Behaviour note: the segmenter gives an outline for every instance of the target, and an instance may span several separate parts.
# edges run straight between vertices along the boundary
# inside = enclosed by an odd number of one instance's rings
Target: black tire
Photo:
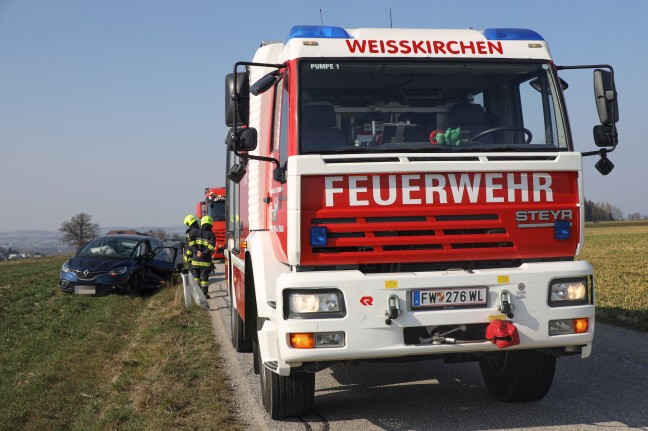
[[[252,341],[253,359],[253,368],[254,374],[260,374],[261,363],[259,347],[258,343],[258,339],[255,337],[256,338]]]
[[[479,362],[482,375],[486,385],[492,396],[500,401],[511,402],[527,402],[540,400],[545,396],[551,387],[555,372],[556,358],[534,350],[514,350],[499,353],[495,356],[484,356]]]
[[[276,420],[291,417],[301,416],[308,413],[312,410],[314,401],[315,377],[314,373],[301,372],[293,372],[288,376],[280,376],[262,365],[260,374],[262,398],[264,407],[272,419]]]
[[[231,339],[234,349],[238,352],[250,352],[252,349],[251,341],[245,339],[245,332],[244,323],[234,306],[233,295],[233,291],[230,289],[230,303],[231,325]]]

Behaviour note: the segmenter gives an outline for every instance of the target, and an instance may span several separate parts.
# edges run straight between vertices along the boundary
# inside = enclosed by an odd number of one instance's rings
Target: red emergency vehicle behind
[[[225,216],[225,188],[205,188],[205,199],[197,203],[196,211],[196,215],[198,219],[206,215],[212,216],[213,221],[212,230],[216,239],[216,246],[213,255],[213,259],[218,260],[224,258],[223,251],[225,244],[225,231],[226,227]]]

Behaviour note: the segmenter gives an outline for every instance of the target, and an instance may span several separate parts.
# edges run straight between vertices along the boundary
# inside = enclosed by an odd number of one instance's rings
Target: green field
[[[597,309],[597,320],[629,328],[648,331],[648,221],[615,222],[587,224],[585,230],[585,246],[580,258],[588,261],[594,266],[595,280],[595,293]]]
[[[57,288],[59,269],[65,257],[53,257],[0,263],[0,430],[169,430],[173,429],[236,430],[244,428],[237,419],[226,374],[220,370],[219,347],[214,343],[209,314],[199,308],[185,309],[179,285],[168,286],[147,297],[120,295],[93,297],[64,294]]]
[[[200,308],[185,309],[178,283],[167,286],[151,296],[112,295],[101,297],[90,297],[62,294],[57,287],[59,269],[65,257],[53,257],[0,263],[0,430],[168,430],[172,429],[239,430],[245,427],[237,416],[227,375],[220,367],[219,346],[215,344],[209,314]],[[590,261],[595,268],[597,320],[648,332],[648,223],[617,223],[586,225],[586,244],[580,258]]]

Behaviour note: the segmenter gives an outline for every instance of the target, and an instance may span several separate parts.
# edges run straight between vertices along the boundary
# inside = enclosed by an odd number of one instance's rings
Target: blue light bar
[[[537,40],[544,41],[544,38],[536,32],[532,30],[527,29],[509,28],[490,28],[484,30],[483,34],[487,39],[492,40],[520,40],[518,41]]]
[[[345,29],[340,27],[332,26],[300,25],[302,26],[293,26],[290,31],[288,38],[288,40],[295,38],[323,38],[346,39],[351,39],[351,37]]]
[[[327,231],[326,227],[322,226],[311,226],[310,231],[310,243],[312,247],[322,247],[326,246],[327,240]]]
[[[554,224],[555,232],[555,239],[562,240],[570,238],[571,234],[571,222],[567,220],[556,220]]]

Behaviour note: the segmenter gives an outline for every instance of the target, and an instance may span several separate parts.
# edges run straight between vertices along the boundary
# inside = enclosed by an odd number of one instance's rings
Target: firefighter
[[[185,234],[185,253],[183,257],[185,266],[188,270],[191,266],[192,256],[192,252],[189,247],[190,235],[190,230],[200,228],[198,221],[194,215],[190,214],[184,218],[184,223],[187,227]]]
[[[192,252],[192,259],[191,270],[195,280],[199,284],[204,295],[208,298],[209,277],[212,267],[212,257],[215,247],[215,237],[212,231],[213,219],[207,215],[202,217],[200,224],[200,228],[192,229],[189,233],[190,238],[189,243],[189,247]]]

